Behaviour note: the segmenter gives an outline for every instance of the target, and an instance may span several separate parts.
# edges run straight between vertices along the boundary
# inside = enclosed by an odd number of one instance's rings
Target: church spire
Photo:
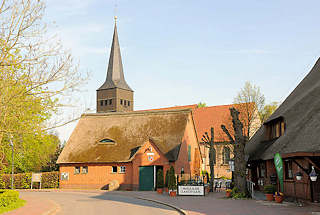
[[[112,43],[107,71],[107,77],[105,83],[97,90],[110,89],[115,88],[119,88],[131,91],[133,91],[126,82],[124,77],[123,68],[119,43],[117,29],[117,18],[115,15],[114,19],[115,19],[114,31]]]

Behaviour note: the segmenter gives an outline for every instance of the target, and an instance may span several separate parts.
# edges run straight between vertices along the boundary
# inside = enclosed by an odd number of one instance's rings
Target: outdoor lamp
[[[301,172],[297,172],[296,174],[296,178],[299,182],[302,178],[302,173]]]
[[[229,160],[229,164],[231,172],[232,171],[234,171],[234,160]]]
[[[181,175],[184,174],[184,168],[182,166],[181,171]]]
[[[312,170],[310,174],[309,175],[312,182],[313,180],[313,182],[317,180],[317,173],[315,171],[314,166],[312,166]]]

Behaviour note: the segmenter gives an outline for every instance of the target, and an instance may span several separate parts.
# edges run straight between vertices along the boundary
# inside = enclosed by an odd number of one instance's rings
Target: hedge
[[[59,172],[44,172],[42,173],[41,184],[41,188],[58,188],[59,186]],[[14,188],[17,189],[30,189],[31,187],[31,183],[32,173],[21,173],[17,174],[14,174]],[[3,189],[7,189],[11,188],[11,174],[3,174],[0,178],[0,188]],[[33,184],[34,189],[39,187],[39,183],[33,183]]]

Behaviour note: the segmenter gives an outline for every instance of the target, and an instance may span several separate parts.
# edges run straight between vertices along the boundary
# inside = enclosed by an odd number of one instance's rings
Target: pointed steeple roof
[[[123,68],[120,49],[119,41],[118,40],[117,25],[116,21],[117,17],[115,17],[115,22],[113,38],[110,54],[108,67],[107,70],[107,77],[105,82],[98,90],[108,89],[113,88],[119,88],[131,91],[133,91],[126,82],[124,77]]]

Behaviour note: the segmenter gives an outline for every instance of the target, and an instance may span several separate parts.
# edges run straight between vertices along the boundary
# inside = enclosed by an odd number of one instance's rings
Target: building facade
[[[83,188],[106,189],[119,185],[120,189],[129,190],[154,190],[156,183],[156,173],[161,168],[165,173],[172,165],[178,175],[183,169],[186,175],[199,175],[201,163],[201,156],[193,121],[191,110],[185,109],[183,110],[127,112],[123,113],[108,113],[86,114],[82,116],[57,161],[60,167],[61,180],[60,185],[61,188]]]
[[[281,155],[283,162],[284,195],[288,197],[299,198],[319,202],[320,200],[320,180],[313,182],[309,175],[313,167],[317,173],[320,171],[320,145],[319,141],[320,137],[320,113],[319,109],[320,105],[320,60],[318,60],[312,69],[308,74],[299,84],[250,140],[245,149],[248,159],[249,174],[248,178],[253,181],[256,185],[255,189],[262,190],[264,185],[269,184],[274,184],[280,190],[279,180],[277,176],[273,160],[276,153]],[[302,176],[299,181],[296,176],[297,174]]]

